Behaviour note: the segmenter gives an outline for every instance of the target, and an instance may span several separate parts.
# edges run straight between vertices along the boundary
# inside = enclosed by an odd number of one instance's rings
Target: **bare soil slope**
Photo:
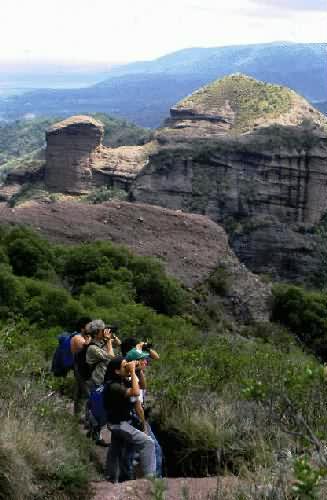
[[[12,209],[4,203],[0,204],[0,223],[26,224],[35,228],[52,241],[70,243],[88,242],[98,240],[109,240],[117,244],[122,244],[127,246],[138,255],[153,256],[162,259],[168,273],[180,279],[186,286],[191,287],[205,279],[213,269],[222,264],[228,268],[232,277],[229,293],[229,299],[239,316],[249,319],[268,320],[270,290],[241,264],[230,249],[225,231],[218,225],[205,216],[189,214],[153,206],[123,202],[108,202],[103,204],[93,205],[68,201],[46,203],[33,201]]]

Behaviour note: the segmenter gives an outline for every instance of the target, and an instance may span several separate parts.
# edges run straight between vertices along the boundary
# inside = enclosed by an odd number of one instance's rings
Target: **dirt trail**
[[[162,480],[150,481],[142,479],[127,482],[119,484],[113,484],[101,481],[97,483],[93,483],[95,494],[94,500],[162,500],[213,500],[217,498],[226,498],[238,484],[237,478],[231,477],[221,478],[209,477],[207,478],[166,478]]]

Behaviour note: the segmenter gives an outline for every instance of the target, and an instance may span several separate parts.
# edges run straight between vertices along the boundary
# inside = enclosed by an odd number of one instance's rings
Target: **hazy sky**
[[[18,60],[29,62],[36,60],[56,61],[61,60],[73,61],[118,62],[154,58],[182,48],[200,46],[205,47],[281,40],[307,42],[324,42],[327,38],[327,0],[50,0],[0,0],[0,61]]]

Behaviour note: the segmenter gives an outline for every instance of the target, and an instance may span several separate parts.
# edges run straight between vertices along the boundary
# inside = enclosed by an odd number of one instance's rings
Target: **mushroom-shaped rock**
[[[48,129],[46,133],[46,139],[47,145],[46,154],[45,183],[48,189],[53,191],[71,193],[82,193],[90,188],[92,184],[92,164],[97,151],[101,146],[104,130],[103,124],[90,116],[74,116],[55,124]]]

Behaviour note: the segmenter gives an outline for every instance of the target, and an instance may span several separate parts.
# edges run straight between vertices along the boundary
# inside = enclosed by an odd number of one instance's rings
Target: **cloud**
[[[260,5],[261,8],[267,7],[276,8],[276,10],[285,10],[308,11],[322,11],[327,12],[327,0],[252,0],[252,3]]]

